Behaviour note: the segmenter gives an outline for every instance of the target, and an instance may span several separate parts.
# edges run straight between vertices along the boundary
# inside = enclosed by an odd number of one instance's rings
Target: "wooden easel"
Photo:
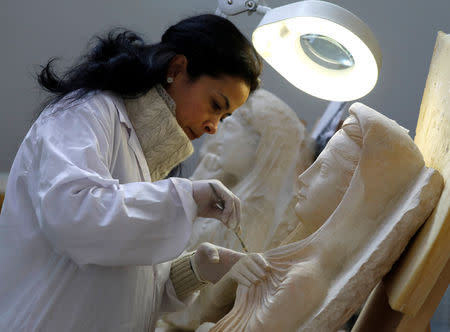
[[[426,165],[439,171],[444,179],[444,188],[437,206],[430,217],[411,241],[404,253],[391,270],[374,290],[365,305],[354,327],[351,332],[421,332],[430,331],[429,323],[442,297],[446,291],[450,282],[450,121],[450,35],[439,32],[437,38],[423,97],[414,141],[422,152]]]

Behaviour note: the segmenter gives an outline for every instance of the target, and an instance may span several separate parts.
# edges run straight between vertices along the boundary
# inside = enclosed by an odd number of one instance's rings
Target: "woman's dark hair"
[[[132,31],[115,29],[108,33],[106,37],[96,37],[96,43],[89,53],[81,58],[80,62],[58,77],[53,68],[55,58],[51,60],[42,69],[37,78],[40,86],[53,94],[53,101],[58,100],[70,92],[77,91],[73,98],[79,97],[92,90],[109,90],[128,98],[136,97],[145,93],[157,83],[165,84],[169,62],[177,54],[185,55],[188,61],[187,71],[193,81],[204,74],[216,78],[226,75],[242,78],[253,92],[258,87],[262,64],[261,60],[252,45],[234,25],[227,19],[214,15],[207,14],[187,18],[172,26],[163,34],[161,42],[156,44],[146,44],[141,37]]]

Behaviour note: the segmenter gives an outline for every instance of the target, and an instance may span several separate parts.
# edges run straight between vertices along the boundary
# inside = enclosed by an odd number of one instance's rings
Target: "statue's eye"
[[[327,162],[323,161],[322,160],[320,167],[320,172],[322,175],[326,175],[328,174],[330,169],[330,165]]]

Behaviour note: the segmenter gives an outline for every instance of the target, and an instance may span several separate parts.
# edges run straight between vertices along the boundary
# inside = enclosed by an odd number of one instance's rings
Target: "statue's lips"
[[[306,195],[303,194],[299,192],[298,193],[297,191],[296,196],[299,201],[303,201],[307,199]]]

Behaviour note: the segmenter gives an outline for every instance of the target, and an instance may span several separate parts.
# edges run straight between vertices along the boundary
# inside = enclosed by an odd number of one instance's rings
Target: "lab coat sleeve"
[[[148,182],[139,182],[120,184],[118,180],[112,178],[109,168],[114,131],[113,127],[115,112],[99,107],[96,111],[84,106],[79,109],[64,110],[42,122],[35,138],[35,158],[28,177],[35,181],[30,187],[30,195],[34,197],[33,201],[40,227],[57,252],[68,256],[79,265],[94,264],[110,266],[129,265],[152,265],[170,260],[178,256],[184,249],[190,236],[197,208],[192,196],[192,183],[186,179],[168,179],[152,183]]]

